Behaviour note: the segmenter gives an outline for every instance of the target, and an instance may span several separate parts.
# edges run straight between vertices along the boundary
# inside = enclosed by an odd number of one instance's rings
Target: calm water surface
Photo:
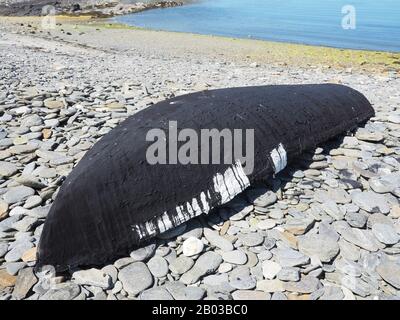
[[[179,7],[151,10],[115,18],[119,22],[152,29],[217,35],[244,38],[251,38],[268,40],[345,48],[364,49],[400,52],[400,0],[254,0],[201,0],[195,3]],[[356,28],[345,30],[342,26],[342,7],[349,4],[353,5],[356,11]]]

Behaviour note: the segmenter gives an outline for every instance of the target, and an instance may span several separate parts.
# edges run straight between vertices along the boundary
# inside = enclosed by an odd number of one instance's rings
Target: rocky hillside
[[[165,7],[182,5],[183,1],[173,1],[145,0],[141,1],[129,0],[84,0],[82,1],[72,0],[0,0],[0,15],[7,16],[34,16],[41,15],[49,12],[43,12],[43,8],[48,5],[53,6],[57,14],[69,14],[78,15],[87,14],[104,17],[130,13],[156,7]]]

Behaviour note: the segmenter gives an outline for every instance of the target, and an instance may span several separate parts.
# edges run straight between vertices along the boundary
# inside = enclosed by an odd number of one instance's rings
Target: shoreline
[[[174,31],[159,29],[154,29],[146,27],[142,27],[116,21],[111,20],[120,17],[118,16],[112,16],[114,17],[103,18],[111,24],[118,25],[122,28],[129,29],[137,29],[150,31],[161,32],[175,33],[182,34],[187,34],[197,36],[203,36],[228,39],[241,40],[259,41],[269,43],[282,44],[302,46],[330,49],[334,49],[342,51],[368,52],[382,54],[382,53],[396,55],[400,55],[400,52],[394,51],[378,50],[357,48],[353,48],[337,47],[325,45],[320,45],[310,44],[299,42],[294,42],[274,40],[270,40],[261,38],[251,37],[242,37],[232,36],[213,34],[208,34],[198,33],[186,31]],[[133,14],[141,12],[141,11],[130,13]],[[149,8],[148,10],[153,10],[153,8]]]
[[[125,38],[141,42],[141,46],[150,46],[145,41],[156,41],[153,45],[169,51],[173,50],[181,52],[186,51],[185,44],[189,50],[198,50],[201,55],[221,55],[240,62],[246,61],[250,63],[261,64],[293,65],[306,68],[318,68],[343,70],[350,72],[357,70],[361,72],[400,73],[400,53],[353,49],[343,49],[330,47],[255,39],[237,38],[214,35],[209,35],[181,32],[154,30],[132,26],[114,21],[115,17],[100,18],[87,15],[81,16],[58,15],[56,19],[58,24],[54,30],[42,31],[40,25],[41,17],[36,16],[18,17],[3,17],[1,24],[11,31],[29,33],[35,36],[51,38],[60,37],[67,42],[72,38],[77,46],[81,43],[80,37],[68,37],[64,36],[66,32],[76,35],[77,30],[92,34],[95,40],[97,36],[95,31],[98,29],[113,36],[119,46],[115,30],[121,32]],[[164,38],[168,38],[170,43],[166,44]],[[89,40],[92,46],[96,46],[95,42]]]

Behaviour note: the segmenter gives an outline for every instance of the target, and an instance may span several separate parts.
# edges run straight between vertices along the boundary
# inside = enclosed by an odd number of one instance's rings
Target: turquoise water
[[[150,10],[135,14],[118,17],[117,21],[131,25],[153,29],[217,35],[244,38],[250,38],[344,48],[363,49],[400,52],[400,0],[236,0],[201,0],[195,3],[179,7]],[[343,29],[342,24],[342,7],[349,4],[355,8],[355,29]]]

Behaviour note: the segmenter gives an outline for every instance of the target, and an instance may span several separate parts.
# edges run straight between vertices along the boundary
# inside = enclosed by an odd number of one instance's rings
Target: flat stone
[[[142,247],[133,251],[130,253],[130,257],[134,259],[134,261],[141,262],[139,261],[144,261],[148,259],[154,255],[156,248],[156,247],[155,243],[151,243],[144,247]]]
[[[222,252],[222,257],[224,261],[230,263],[234,264],[241,265],[245,264],[247,261],[247,254],[240,250],[232,250],[234,251]]]
[[[22,261],[27,262],[31,262],[36,261],[37,247],[32,247],[23,253],[22,258],[21,256]]]
[[[8,203],[4,202],[6,201],[0,200],[0,221],[7,217],[8,213],[8,209],[9,207]]]
[[[380,194],[370,191],[365,191],[363,192],[355,192],[351,194],[353,202],[362,209],[368,212],[373,213],[379,212],[385,214],[389,213],[390,209],[389,205],[384,196]]]
[[[4,269],[0,269],[0,288],[2,288],[11,287],[15,285],[17,277],[14,276],[7,273],[8,272]]]
[[[8,249],[8,244],[3,242],[0,242],[0,258],[1,258],[7,253]]]
[[[25,252],[34,246],[33,245],[33,244],[29,242],[21,242],[9,251],[5,256],[5,260],[8,262],[14,262],[20,260]]]
[[[16,165],[12,163],[4,161],[0,161],[0,176],[5,177],[9,177],[17,173],[18,171],[18,169]]]
[[[37,219],[32,217],[27,216],[22,219],[12,224],[12,228],[18,231],[23,232],[31,231],[37,222]]]
[[[321,204],[321,207],[324,211],[326,213],[330,216],[335,220],[342,220],[344,217],[344,212],[340,210],[339,206],[337,205],[335,201],[331,200],[329,200]]]
[[[242,243],[244,245],[250,247],[257,246],[264,242],[264,237],[257,233],[253,232],[251,233],[243,234],[239,234],[238,238]]]
[[[153,287],[155,288],[148,289],[144,291],[140,294],[140,300],[174,300],[174,299],[170,293],[165,289],[158,287]]]
[[[12,225],[14,223],[19,220],[20,220],[21,216],[19,215],[14,215],[9,217],[8,217],[0,221],[0,232],[6,232],[12,230],[13,230]]]
[[[288,218],[286,224],[282,226],[285,230],[295,235],[301,235],[307,232],[313,225],[315,221],[314,219],[310,218]]]
[[[51,286],[53,287],[38,299],[40,300],[72,300],[77,297],[80,293],[81,291],[80,286],[72,282],[67,282],[58,284]]]
[[[230,277],[229,285],[236,289],[242,290],[246,290],[255,288],[257,283],[255,278],[249,274],[245,274],[241,275],[238,274]]]
[[[24,174],[14,179],[19,183],[19,184],[36,189],[41,189],[47,186],[45,185],[47,184],[42,183],[38,177],[28,174]]]
[[[224,263],[226,262],[222,263],[221,264],[218,269],[218,272],[221,273],[226,273],[232,270],[233,267],[232,264],[228,263]]]
[[[340,249],[340,255],[345,258],[350,260],[357,261],[360,257],[360,248],[349,242],[343,239],[339,239],[341,240],[338,242]]]
[[[93,269],[83,270],[77,271],[72,274],[72,278],[74,282],[80,285],[87,285],[92,286],[99,287],[103,289],[109,289],[112,285],[111,281],[111,277],[109,275],[98,269],[92,268]]]
[[[271,295],[267,293],[262,291],[244,290],[238,290],[234,292],[233,291],[232,296],[233,300],[270,300]]]
[[[202,288],[194,286],[190,286],[186,287],[182,282],[169,282],[165,284],[166,289],[169,291],[175,300],[201,300],[204,296],[206,291]]]
[[[122,283],[125,291],[132,295],[136,295],[142,291],[152,286],[153,282],[153,277],[147,266],[142,262],[135,262],[125,267],[119,272],[118,277]]]
[[[271,300],[288,300],[285,294],[281,292],[274,292],[271,297]]]
[[[282,267],[277,263],[273,261],[269,260],[266,260],[262,262],[262,272],[265,279],[270,279],[270,280],[276,277],[279,272],[281,271]]]
[[[282,268],[277,275],[277,278],[282,281],[290,281],[295,282],[300,280],[300,275],[299,268],[291,267],[285,267],[287,268]]]
[[[311,293],[317,290],[321,285],[320,281],[316,277],[310,276],[303,276],[300,281],[296,282],[286,282],[284,286],[286,291],[302,293]]]
[[[26,200],[30,196],[34,195],[35,191],[32,188],[24,186],[15,186],[17,187],[12,187],[8,189],[8,190],[3,196],[4,201],[8,203],[9,204],[11,204]]]
[[[27,264],[24,262],[10,262],[12,263],[7,263],[6,268],[7,272],[11,275],[17,275],[20,270],[26,267]]]
[[[284,216],[284,212],[280,209],[273,209],[269,211],[269,217],[273,219],[282,219]]]
[[[349,194],[346,190],[338,188],[329,188],[327,191],[327,196],[338,204],[344,204],[349,203],[351,202],[351,198]]]
[[[387,117],[387,121],[392,122],[390,123],[400,124],[400,115],[398,114],[392,114]]]
[[[210,229],[206,228],[203,231],[205,237],[210,244],[219,248],[224,251],[232,251],[233,247],[232,243],[225,238],[221,236],[216,232]]]
[[[166,276],[169,270],[168,264],[167,260],[162,257],[158,256],[154,256],[149,260],[147,264],[150,271],[153,275],[154,277],[158,277],[158,278]]]
[[[378,265],[377,269],[376,269],[378,273],[382,278],[385,281],[399,290],[400,290],[400,265],[394,262],[388,261],[382,261],[380,265]]]
[[[372,290],[371,286],[366,282],[360,278],[348,275],[346,275],[341,278],[341,284],[348,289],[357,295],[361,296],[362,297],[366,297],[371,294],[371,290]]]
[[[250,203],[252,203],[256,206],[261,207],[266,207],[273,204],[277,201],[277,197],[275,193],[266,189],[259,188],[257,189],[253,189],[249,190],[245,193],[248,198]]]
[[[399,234],[396,232],[395,228],[390,225],[386,224],[378,223],[376,223],[372,225],[372,232],[377,239],[381,242],[388,245],[393,245],[399,242],[400,238]]]
[[[25,127],[30,128],[30,127],[39,126],[43,124],[43,120],[42,119],[39,115],[35,114],[30,115],[26,116],[25,117],[21,119],[21,127]]]
[[[285,291],[285,283],[279,280],[275,279],[276,280],[263,280],[257,281],[257,284],[256,289],[264,292],[271,293],[277,292],[281,292]]]
[[[340,287],[332,286],[325,286],[323,295],[318,299],[321,300],[343,300],[345,296],[342,289]]]
[[[356,136],[356,138],[363,141],[372,142],[379,142],[385,139],[382,133],[376,132],[370,132],[366,130],[358,130],[355,136]]]
[[[299,252],[289,248],[283,248],[281,249],[277,249],[273,252],[276,254],[277,262],[283,267],[292,267],[304,265],[309,263],[310,259],[309,257]]]
[[[16,280],[15,286],[12,295],[15,299],[20,300],[26,297],[29,292],[37,282],[38,281],[36,277],[33,272],[33,268],[25,268],[20,271]]]
[[[308,256],[311,257],[317,256],[320,261],[325,262],[329,262],[338,254],[339,250],[339,246],[337,242],[327,237],[320,235],[308,235],[299,239],[298,244],[299,251]]]
[[[201,255],[197,260],[194,265],[190,270],[183,274],[180,280],[182,282],[185,284],[192,284],[198,281],[202,277],[211,273],[217,270],[222,261],[222,257],[218,254],[214,252],[209,251]]]
[[[52,100],[46,100],[44,101],[44,105],[46,108],[53,109],[59,109],[64,107],[64,103],[62,101]]]
[[[357,263],[351,260],[345,259],[347,258],[339,258],[341,259],[336,259],[334,263],[337,270],[345,274],[352,276],[357,277],[361,276],[362,270],[361,266]]]
[[[262,220],[256,224],[257,228],[261,229],[262,230],[268,230],[274,228],[276,225],[276,221],[272,219],[264,219],[266,220]]]
[[[346,214],[345,219],[349,224],[351,226],[357,228],[362,228],[366,225],[368,217],[367,215],[361,212],[349,212],[347,213]]]
[[[372,190],[378,193],[387,193],[391,192],[395,193],[396,191],[395,190],[399,188],[400,184],[400,174],[398,172],[372,178],[369,180],[369,184]]]
[[[9,148],[8,151],[13,155],[18,155],[27,154],[35,152],[38,148],[38,146],[31,144],[24,144],[22,145],[16,145]]]
[[[188,256],[188,257],[196,255],[202,252],[204,247],[204,246],[203,242],[199,239],[194,237],[189,237],[183,242],[182,247],[183,252],[182,250],[183,255]]]
[[[342,237],[349,242],[354,244],[363,249],[374,252],[378,250],[379,246],[370,231],[353,228],[347,227],[349,228],[344,228],[341,233]]]
[[[194,264],[194,260],[190,258],[183,255],[180,256],[172,261],[169,265],[169,269],[174,273],[179,275],[183,274],[189,270],[191,269]]]

